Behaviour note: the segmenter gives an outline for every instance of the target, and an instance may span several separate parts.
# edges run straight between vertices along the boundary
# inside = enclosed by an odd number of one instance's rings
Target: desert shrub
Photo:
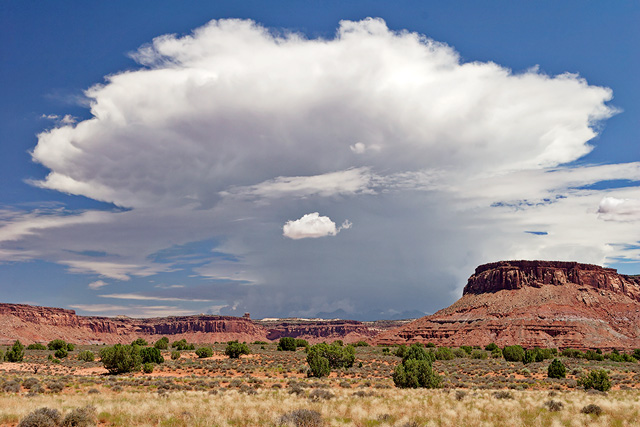
[[[567,348],[563,350],[562,349],[561,355],[565,357],[574,358],[584,358],[585,354],[581,351],[576,349]]]
[[[499,348],[497,348],[491,351],[491,357],[494,358],[498,359],[503,358],[503,353],[501,349]]]
[[[320,343],[309,347],[307,351],[307,360],[309,360],[309,356],[313,357],[316,354],[327,359],[329,363],[330,368],[348,368],[352,367],[355,360],[355,351],[354,347],[350,345],[346,346],[341,345],[334,341],[332,344]]]
[[[611,387],[611,383],[608,375],[605,370],[600,369],[589,372],[589,374],[581,377],[578,381],[578,385],[582,387],[586,390],[590,389],[594,389],[599,391],[604,392],[608,391]]]
[[[336,340],[331,343],[337,346],[344,346],[344,344],[343,340]]]
[[[604,361],[605,357],[600,353],[595,352],[597,351],[591,350],[587,350],[585,353],[585,357],[587,360]]]
[[[354,342],[354,347],[367,347],[370,345],[367,342],[363,341],[359,341],[355,343]]]
[[[154,343],[154,347],[160,350],[164,350],[168,349],[169,341],[167,337],[163,337],[159,339]]]
[[[544,348],[540,349],[537,349],[541,355],[543,360],[554,358],[557,354],[558,352],[556,348]]]
[[[101,360],[104,366],[110,373],[115,374],[125,373],[137,370],[140,368],[141,363],[140,348],[136,346],[116,344],[115,346],[103,348],[100,352]]]
[[[143,363],[142,368],[143,372],[147,374],[149,374],[153,372],[154,370],[154,363],[146,362],[148,363]]]
[[[460,346],[460,349],[464,350],[468,355],[471,355],[473,348],[470,346]]]
[[[54,356],[59,359],[62,359],[67,357],[68,356],[68,352],[66,348],[60,348],[55,351]]]
[[[503,356],[506,361],[518,362],[522,361],[525,355],[525,351],[521,346],[517,345],[507,346],[503,349]]]
[[[45,407],[37,409],[30,413],[22,419],[18,425],[18,427],[55,427],[59,425],[61,418],[60,413],[55,409]]]
[[[469,355],[464,349],[460,348],[456,348],[452,350],[455,357],[458,358],[464,358],[468,356]]]
[[[296,351],[297,347],[295,338],[291,337],[282,337],[279,341],[277,348],[278,351]]]
[[[393,374],[393,380],[396,387],[403,388],[436,388],[440,386],[441,378],[432,370],[432,362],[427,359],[407,359],[397,366]]]
[[[530,350],[526,350],[522,359],[522,363],[527,364],[532,363],[536,361],[536,354],[535,350],[534,350],[528,349]]]
[[[24,346],[17,339],[12,346],[12,347],[7,350],[4,356],[4,359],[9,362],[21,362],[24,357]]]
[[[17,393],[21,391],[21,387],[20,383],[14,380],[11,380],[6,382],[2,385],[2,389],[4,392],[11,393]]]
[[[0,349],[0,362],[4,361],[4,354]]]
[[[474,359],[487,359],[488,356],[486,351],[476,349],[472,351],[471,356]]]
[[[457,401],[460,401],[464,399],[465,396],[466,398],[467,392],[463,390],[456,390],[455,397]]]
[[[229,341],[225,349],[225,355],[229,356],[229,358],[240,358],[241,355],[246,354],[246,355],[250,354],[250,350],[248,346],[244,343],[240,343],[237,341]]]
[[[81,361],[90,362],[94,361],[95,357],[95,354],[91,351],[87,350],[81,352],[77,355],[77,359]]]
[[[506,390],[502,390],[494,392],[493,396],[497,399],[513,399],[513,396],[511,392]]]
[[[411,345],[404,353],[403,359],[403,363],[408,360],[427,360],[430,362],[434,362],[436,359],[434,353],[430,351],[426,351],[424,347],[420,344],[415,344]]]
[[[50,341],[47,345],[48,349],[51,350],[56,350],[64,348],[66,351],[67,347],[67,342],[61,339],[57,339]]]
[[[145,339],[141,338],[138,338],[131,343],[131,345],[136,345],[140,347],[145,347],[149,344],[148,343]]]
[[[202,347],[200,348],[199,348],[195,351],[196,355],[200,358],[206,358],[211,357],[213,356],[213,352],[212,348],[208,347]]]
[[[75,345],[72,343],[67,343],[67,347],[66,350],[70,352],[75,350]]]
[[[195,346],[192,344],[187,343],[186,339],[181,339],[181,340],[173,342],[171,345],[172,348],[175,348],[180,351],[181,350],[194,350]]]
[[[493,351],[497,349],[499,349],[501,348],[494,343],[489,343],[485,348],[486,351]]]
[[[40,343],[34,343],[29,345],[25,348],[28,350],[47,350],[47,346],[44,345]]]
[[[551,412],[557,412],[563,409],[564,408],[564,404],[562,402],[553,400],[549,400],[544,403],[544,406]]]
[[[154,347],[145,347],[140,349],[141,364],[152,363],[159,364],[164,363],[164,359],[159,349]]]
[[[436,345],[434,343],[430,342],[429,342],[424,346],[427,348],[436,348]]]
[[[97,424],[96,411],[96,407],[89,405],[82,408],[78,408],[74,409],[65,417],[60,425],[63,427],[87,427],[94,426]]]
[[[320,427],[325,424],[321,415],[318,411],[306,409],[296,409],[281,416],[278,423],[279,425],[299,427]]]
[[[444,346],[438,348],[435,353],[435,356],[437,360],[451,360],[455,358],[455,356],[451,349],[448,347],[444,347]]]
[[[328,400],[334,397],[334,394],[327,390],[321,389],[316,389],[310,392],[308,397],[312,400]]]
[[[307,361],[309,368],[307,375],[311,377],[315,377],[319,378],[327,376],[330,374],[330,367],[328,359],[316,352],[307,354]]]
[[[176,350],[171,352],[171,358],[172,360],[176,360],[180,359],[181,355],[182,354],[178,351]]]
[[[65,387],[65,384],[59,381],[58,381],[50,383],[48,386],[47,386],[52,393],[58,393],[62,391]]]
[[[581,413],[586,414],[593,414],[597,416],[601,415],[602,411],[601,407],[595,404],[590,404],[588,405],[587,405],[581,409]]]
[[[298,338],[298,339],[294,340],[296,341],[296,347],[299,348],[303,347],[305,348],[309,347],[309,344],[307,340]]]
[[[548,377],[551,378],[557,378],[557,379],[566,377],[566,369],[564,365],[560,360],[556,359],[554,359],[550,364],[548,367]]]
[[[407,346],[402,344],[398,346],[394,353],[395,356],[402,358],[404,358],[404,356],[407,350]]]
[[[23,387],[30,390],[33,387],[39,384],[41,382],[37,379],[32,377],[28,377],[30,378],[25,379],[22,384]]]

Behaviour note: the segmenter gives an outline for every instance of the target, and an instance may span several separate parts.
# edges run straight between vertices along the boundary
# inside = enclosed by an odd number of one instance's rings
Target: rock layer
[[[305,339],[312,343],[340,339],[348,343],[363,340],[369,340],[381,331],[397,326],[402,322],[362,322],[346,320],[317,320],[279,319],[267,321],[253,321],[247,317],[215,316],[207,315],[138,319],[121,316],[115,317],[96,317],[78,316],[73,310],[17,304],[0,304],[0,344],[9,344],[18,339],[27,344],[35,342],[46,342],[56,339],[63,339],[69,342],[83,344],[107,343],[105,344],[128,343],[140,337],[152,342],[165,335],[172,341],[184,339],[190,342],[199,343],[223,342],[231,340],[238,340],[247,342],[277,340],[281,337],[288,336]]]
[[[485,345],[493,341],[500,346],[518,344],[528,347],[588,348],[621,349],[640,348],[640,276],[628,276],[619,274],[613,269],[573,262],[537,261],[503,261],[479,266],[469,279],[461,298],[451,306],[399,328],[381,333],[375,341],[382,344],[426,342],[449,346],[470,345]]]

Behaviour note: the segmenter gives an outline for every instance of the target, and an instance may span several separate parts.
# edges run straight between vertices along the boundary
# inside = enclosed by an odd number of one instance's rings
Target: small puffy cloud
[[[88,284],[88,288],[91,289],[98,289],[108,285],[108,283],[107,283],[102,280],[98,280]]]
[[[599,204],[598,212],[599,218],[600,218],[606,221],[620,221],[624,222],[640,220],[640,200],[636,199],[620,199],[613,197],[604,197]]]
[[[283,236],[296,240],[307,238],[316,238],[328,236],[335,236],[343,229],[349,229],[353,225],[347,219],[339,228],[328,216],[320,216],[318,212],[307,214],[297,220],[289,220],[283,227]]]

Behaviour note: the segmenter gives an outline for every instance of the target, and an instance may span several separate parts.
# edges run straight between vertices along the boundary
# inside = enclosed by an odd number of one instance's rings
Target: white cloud
[[[335,236],[343,229],[349,229],[353,225],[347,220],[343,223],[341,227],[336,227],[336,225],[328,216],[320,216],[318,212],[308,214],[304,215],[299,219],[287,221],[283,227],[283,235],[293,240],[308,238],[316,238],[328,236]]]
[[[131,305],[127,306],[123,305],[99,304],[74,304],[69,307],[86,312],[92,315],[106,315],[110,316],[119,315],[125,315],[131,317],[145,318],[154,317],[179,316],[198,314],[192,310],[187,310],[174,306],[151,306]]]
[[[134,300],[167,301],[178,301],[201,302],[208,302],[212,300],[208,299],[189,298],[173,297],[164,297],[160,296],[144,295],[132,293],[126,293],[122,294],[116,293],[114,294],[105,294],[99,295],[99,297],[106,298],[123,299]]]
[[[601,263],[622,259],[640,261],[640,251],[629,247],[640,241],[637,217],[638,186],[599,190],[593,184],[606,180],[640,180],[640,163],[564,166],[589,152],[601,123],[617,111],[606,103],[613,97],[610,89],[590,85],[578,75],[547,76],[534,68],[519,74],[492,62],[463,62],[453,48],[408,31],[393,32],[379,19],[343,21],[332,39],[309,39],[296,33],[279,36],[248,20],[214,20],[187,36],[165,35],[157,38],[133,55],[144,66],[108,76],[105,83],[88,89],[92,118],[42,132],[31,155],[51,172],[38,186],[131,208],[123,212],[0,211],[0,261],[43,259],[67,266],[72,273],[98,275],[115,280],[129,280],[187,267],[176,262],[154,263],[154,252],[209,238],[229,257],[211,253],[190,271],[223,288],[219,298],[238,310],[312,313],[318,307],[333,307],[338,300],[354,311],[357,306],[403,311],[408,304],[432,301],[420,310],[435,311],[455,297],[450,289],[463,283],[476,264],[503,258],[556,258]],[[358,226],[338,239],[317,239],[313,258],[279,235],[295,238],[331,236],[351,225],[347,221],[340,227],[318,211],[353,220]],[[315,212],[284,224],[293,212]],[[402,293],[387,286],[402,282]],[[543,236],[527,234],[532,230],[549,233]]]
[[[599,218],[609,221],[636,221],[640,220],[640,200],[636,199],[620,199],[613,197],[604,197],[599,204],[598,212]]]
[[[98,289],[108,285],[109,284],[101,280],[97,280],[88,284],[88,288],[93,289]]]

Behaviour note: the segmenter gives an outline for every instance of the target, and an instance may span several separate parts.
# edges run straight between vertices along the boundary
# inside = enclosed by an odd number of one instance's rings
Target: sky
[[[249,311],[253,317],[337,317],[364,320],[417,317],[453,304],[477,265],[500,260],[527,259],[575,261],[612,267],[624,274],[640,274],[640,41],[640,2],[393,1],[159,1],[45,2],[7,0],[0,4],[0,301],[64,307],[83,315],[147,317],[198,314],[241,315]]]

